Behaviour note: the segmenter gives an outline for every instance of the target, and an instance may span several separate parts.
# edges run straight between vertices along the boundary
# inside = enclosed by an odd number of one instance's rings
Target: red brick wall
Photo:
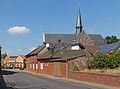
[[[36,56],[29,56],[31,57],[27,57],[26,60],[26,70],[31,72],[35,72],[36,73],[37,72],[36,68],[37,58]],[[30,64],[31,66],[33,68],[30,68]],[[34,65],[34,70],[33,67],[33,63]]]
[[[34,57],[32,56],[28,58],[27,58],[26,62],[27,60],[26,69],[26,70],[31,72],[43,74],[47,74],[50,75],[55,76],[54,73],[54,67],[55,63],[60,63],[60,71],[61,69],[60,76],[62,77],[66,77],[66,62],[55,62],[41,61],[37,61],[37,59],[34,55]],[[43,69],[39,68],[41,67],[41,63],[43,63]],[[36,64],[38,64],[38,69],[36,69]],[[34,65],[34,70],[33,67],[33,63]],[[31,69],[30,67],[31,64]]]
[[[62,62],[60,63],[61,67],[61,77],[66,77],[66,62]]]
[[[39,67],[38,73],[51,75],[54,76],[54,64],[59,62],[42,62],[43,64],[43,69],[42,71]],[[60,62],[61,76],[62,77],[66,77],[66,63],[64,62]],[[48,64],[48,66],[45,66],[45,64]],[[40,65],[39,64],[39,66],[40,66]]]
[[[39,62],[38,73],[44,74],[53,75],[53,69],[54,65],[53,62],[40,62],[43,63],[43,69],[40,69],[40,64]]]
[[[80,57],[70,60],[68,60],[68,69],[69,71],[73,70],[75,63],[80,71],[81,70],[85,69],[86,63],[85,64],[86,58],[84,57]]]
[[[120,87],[120,75],[105,74],[103,74],[91,73],[81,72],[77,72],[69,71],[68,74],[68,78],[75,79],[83,81],[91,82],[98,83],[102,84],[111,85],[115,86]]]

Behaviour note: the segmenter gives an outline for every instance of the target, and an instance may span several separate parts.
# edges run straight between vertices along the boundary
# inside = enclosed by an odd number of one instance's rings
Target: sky
[[[82,18],[83,28],[88,34],[100,34],[104,37],[114,35],[120,38],[120,4],[120,0],[0,0],[0,44],[2,47],[2,53],[6,53],[5,52],[9,55],[25,55],[38,46],[42,44],[42,36],[43,32],[48,33],[58,33],[56,34],[62,33],[69,34],[74,34],[75,32],[75,27],[78,8],[79,6],[80,8]]]

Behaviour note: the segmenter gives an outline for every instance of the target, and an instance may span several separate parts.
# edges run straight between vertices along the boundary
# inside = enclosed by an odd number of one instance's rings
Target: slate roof
[[[58,43],[60,41],[64,43],[69,43],[76,38],[76,35],[74,34],[45,34],[45,42],[48,43]]]
[[[83,45],[85,48],[86,49],[92,53],[92,55],[96,55],[97,51],[100,47],[101,46],[95,45]]]
[[[19,56],[10,56],[10,58],[17,58]]]
[[[61,50],[60,51],[56,53],[53,57],[56,58],[63,58],[61,57],[68,58],[75,57],[79,55],[80,56],[85,54],[81,51],[81,54],[80,52],[79,54],[80,51],[79,50],[75,51],[77,50],[64,50],[66,51]]]
[[[82,56],[91,57],[91,54],[86,50],[61,50],[57,52],[51,57],[54,58],[58,58],[69,59]]]
[[[34,50],[26,55],[26,56],[37,55],[45,46],[46,45],[41,45],[39,46]]]
[[[37,56],[38,59],[47,59],[52,58],[50,57],[54,54],[53,53],[52,51],[48,51],[42,54]]]
[[[95,45],[105,45],[106,44],[102,36],[98,34],[88,34],[88,35],[94,44]]]
[[[47,60],[54,61],[55,60],[56,62],[56,58],[58,61],[58,59],[62,61],[63,60],[74,58],[82,56],[89,57],[91,57],[92,56],[90,52],[87,50],[86,49],[82,50],[67,50],[64,48],[63,47],[67,46],[65,44],[62,48],[62,49],[60,49],[61,47],[58,45],[57,44],[54,48],[54,50],[50,49],[46,52],[42,54],[38,54],[37,57],[38,59],[43,60]],[[59,50],[58,48],[59,47]]]
[[[55,52],[53,56],[52,54],[52,58],[56,58],[69,59],[81,56],[91,57],[92,55],[90,51],[86,50],[84,46],[75,40],[72,41],[72,42],[65,46],[64,47],[63,49],[56,51],[56,54]],[[79,45],[81,49],[79,50],[71,50],[71,45],[72,46],[76,46],[74,45]],[[70,48],[66,48],[69,47],[70,47]]]
[[[38,59],[42,59],[51,58],[52,55],[57,51],[63,49],[66,45],[67,44],[59,43],[60,44],[57,43],[55,44],[50,44],[50,48],[49,46],[48,51],[42,54],[38,54],[37,58],[38,56]]]
[[[69,43],[76,39],[76,34],[45,34],[45,42],[48,43],[58,43],[60,41],[64,43]],[[94,45],[105,45],[106,44],[102,36],[98,34],[88,34],[88,35],[92,41]]]
[[[49,51],[48,51],[45,53],[41,55],[38,55],[38,59],[48,59],[46,60],[50,59],[52,61],[53,60],[54,62],[54,58],[56,60],[57,59],[62,60],[73,59],[71,58],[82,57],[80,56],[92,57],[90,56],[92,55],[85,50],[68,50],[62,51],[64,50],[60,50],[58,51],[57,51],[53,53],[52,53]],[[59,60],[57,60],[57,61],[58,61]]]
[[[102,46],[98,49],[98,52],[101,53],[105,54],[111,51],[111,50],[115,50],[120,47],[120,42],[114,42],[116,43],[109,44]]]

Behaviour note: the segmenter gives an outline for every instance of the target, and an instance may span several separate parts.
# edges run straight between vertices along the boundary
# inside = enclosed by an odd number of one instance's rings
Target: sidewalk
[[[7,87],[2,74],[0,74],[0,89],[13,89],[9,87]]]
[[[34,75],[34,76],[38,76],[39,75],[39,76],[48,78],[53,79],[63,80],[66,81],[73,82],[81,84],[88,86],[91,86],[102,89],[120,89],[120,87],[118,87],[107,85],[100,84],[87,82],[83,81],[80,81],[72,79],[64,78],[60,77],[56,77],[49,75],[43,74],[39,74],[31,72],[23,70],[20,71],[22,72]]]

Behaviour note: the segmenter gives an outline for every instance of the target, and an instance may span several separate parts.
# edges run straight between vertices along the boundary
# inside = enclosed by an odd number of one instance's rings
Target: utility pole
[[[2,48],[0,44],[0,75],[2,70],[1,63],[1,50]]]

